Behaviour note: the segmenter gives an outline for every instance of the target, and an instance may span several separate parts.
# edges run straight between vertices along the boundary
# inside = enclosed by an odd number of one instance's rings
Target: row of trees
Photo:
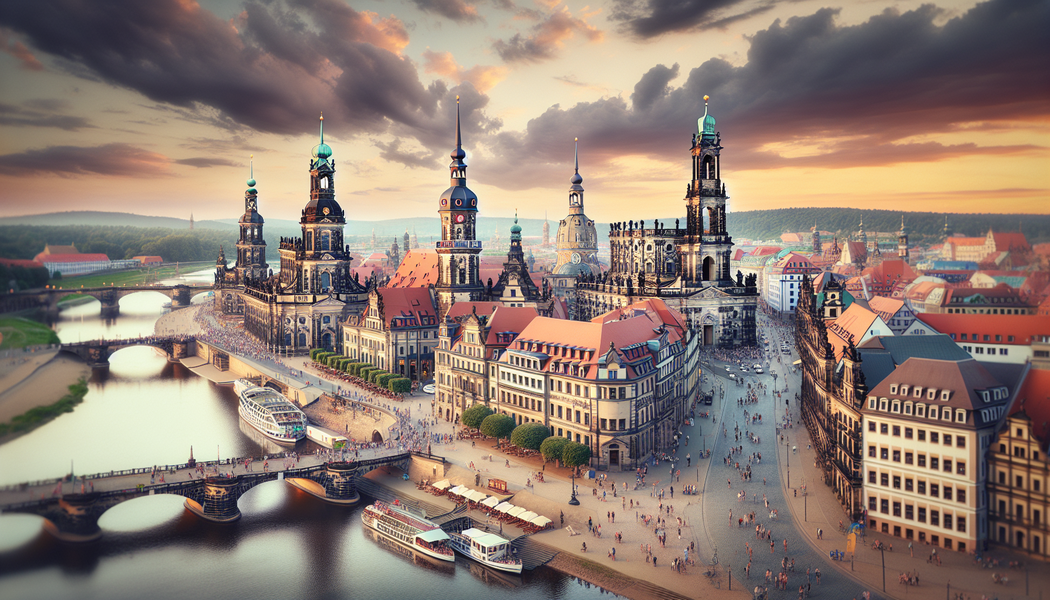
[[[553,461],[565,466],[573,468],[589,464],[591,453],[590,447],[561,436],[552,436],[549,428],[540,423],[524,423],[516,426],[513,418],[508,415],[494,413],[489,407],[482,404],[477,404],[461,413],[461,422],[467,427],[480,430],[482,434],[497,439],[497,446],[500,440],[509,438],[511,444],[520,448],[535,450],[539,451],[545,461]]]
[[[310,355],[313,361],[322,365],[348,374],[397,394],[403,394],[411,391],[411,380],[389,372],[365,362],[358,362],[353,359],[322,349],[316,348],[311,350]]]
[[[0,285],[3,285],[3,292],[11,289],[16,290],[20,290],[44,287],[50,279],[47,268],[40,267],[8,266],[0,263]]]
[[[142,255],[158,255],[170,262],[216,260],[220,245],[225,245],[230,262],[236,259],[234,249],[238,236],[237,229],[231,225],[229,230],[208,229],[184,230],[151,227],[78,225],[74,226],[42,226],[9,225],[0,227],[0,258],[33,259],[47,244],[60,245],[74,244],[81,253],[104,253],[112,260],[128,259]]]

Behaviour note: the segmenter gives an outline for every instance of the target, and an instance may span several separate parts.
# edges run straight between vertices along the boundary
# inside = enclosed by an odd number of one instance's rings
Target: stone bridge
[[[99,300],[101,304],[101,315],[105,318],[113,318],[119,315],[119,300],[128,295],[141,292],[158,292],[171,298],[171,308],[176,309],[189,306],[194,295],[214,290],[213,285],[187,285],[179,284],[172,286],[150,285],[115,287],[82,288],[76,289],[56,288],[28,290],[5,294],[0,299],[0,312],[5,312],[41,306],[45,306],[49,314],[57,316],[59,299],[71,294],[79,294],[91,296]]]
[[[35,494],[43,487],[52,491],[55,484],[49,481],[8,487],[0,492],[0,512],[32,514],[44,517],[44,529],[60,540],[74,542],[92,541],[102,536],[98,521],[102,514],[120,503],[147,495],[168,494],[183,496],[185,509],[211,522],[228,523],[241,518],[237,500],[247,491],[264,482],[282,479],[313,496],[334,504],[352,505],[358,502],[357,480],[368,472],[381,467],[398,467],[407,472],[414,453],[402,452],[362,459],[352,462],[329,462],[281,470],[264,470],[260,460],[259,471],[229,476],[212,476],[151,484],[157,474],[163,474],[169,478],[192,477],[195,465],[187,464],[155,471],[151,468],[82,477],[81,481],[90,481],[92,489],[107,487],[107,481],[118,481],[117,489],[56,495],[18,502],[6,503],[13,496]],[[138,480],[144,481],[129,488],[122,486]],[[225,461],[221,463],[208,463],[210,467],[231,464]],[[60,487],[63,481],[55,480]]]
[[[124,348],[136,346],[152,346],[163,350],[171,361],[195,355],[195,337],[183,335],[173,336],[149,336],[137,338],[112,340],[105,339],[82,342],[63,344],[60,350],[77,355],[93,368],[109,366],[109,356],[117,351]]]

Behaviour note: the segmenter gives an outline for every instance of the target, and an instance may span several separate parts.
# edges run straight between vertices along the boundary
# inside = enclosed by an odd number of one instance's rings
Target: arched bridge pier
[[[350,462],[332,462],[281,471],[252,472],[228,477],[218,476],[152,485],[138,484],[130,489],[64,494],[58,497],[48,497],[0,506],[2,513],[21,513],[38,515],[45,519],[44,529],[58,539],[70,542],[84,542],[98,539],[102,533],[97,521],[109,509],[125,501],[148,495],[171,494],[185,497],[184,508],[203,519],[217,523],[231,523],[242,517],[237,502],[247,491],[264,482],[282,479],[299,489],[329,503],[348,506],[360,501],[357,485],[358,479],[374,469],[385,467],[399,467],[407,472],[412,461],[412,453],[403,453]],[[188,476],[194,469],[188,465],[182,465],[172,477],[178,477],[180,472]],[[108,478],[104,476],[84,477],[98,487]],[[41,487],[55,488],[53,482],[40,482]],[[142,475],[148,482],[150,470],[142,468]]]
[[[136,346],[150,346],[163,350],[167,356],[169,361],[176,361],[196,354],[195,339],[190,336],[178,335],[176,336],[155,336],[118,340],[97,340],[66,344],[62,344],[62,351],[69,352],[78,356],[86,362],[91,368],[101,368],[108,367],[111,355],[121,349]]]

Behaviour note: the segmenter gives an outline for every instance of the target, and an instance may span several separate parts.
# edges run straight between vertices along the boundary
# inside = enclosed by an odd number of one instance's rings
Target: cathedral
[[[242,314],[246,331],[276,353],[299,354],[314,348],[339,349],[339,323],[352,314],[359,314],[367,302],[367,289],[350,276],[351,255],[343,240],[345,216],[335,197],[335,167],[331,147],[324,143],[322,116],[319,145],[314,146],[310,163],[310,198],[300,215],[301,237],[281,238],[279,251],[280,269],[276,275],[271,273],[265,263],[265,244],[262,240],[262,218],[258,213],[254,178],[248,181],[249,189],[246,193],[246,211],[240,222],[241,231],[237,265],[234,269],[227,268],[224,256],[220,256],[216,271],[216,299],[223,312]]]
[[[586,320],[648,298],[659,298],[686,316],[692,328],[702,331],[702,343],[707,346],[732,347],[756,344],[756,315],[758,292],[754,276],[733,278],[729,266],[733,243],[726,229],[726,189],[721,177],[721,139],[715,128],[715,118],[708,113],[705,95],[705,115],[698,120],[698,133],[694,134],[691,149],[692,177],[685,194],[686,213],[685,228],[677,218],[674,226],[655,220],[647,228],[644,220],[613,223],[610,227],[610,267],[607,273],[580,273],[577,278],[573,319]]]
[[[575,171],[571,178],[568,198],[569,212],[565,218],[560,221],[556,236],[557,261],[548,278],[553,288],[554,295],[568,304],[571,312],[575,299],[575,285],[577,278],[597,276],[602,272],[597,258],[598,240],[595,224],[584,212],[584,197],[583,178],[579,173],[578,138],[574,155]]]

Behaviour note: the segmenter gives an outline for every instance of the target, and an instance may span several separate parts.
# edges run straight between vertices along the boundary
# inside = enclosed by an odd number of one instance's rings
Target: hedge
[[[390,391],[394,393],[399,393],[403,394],[411,391],[411,381],[409,378],[399,377],[395,377],[388,382],[387,386]]]
[[[360,377],[362,371],[366,368],[370,368],[372,365],[366,362],[357,362],[355,363],[351,363],[348,368],[348,371],[351,375]]]
[[[390,380],[394,379],[397,375],[390,373],[385,373],[376,378],[376,383],[381,387],[386,388],[388,385]]]

